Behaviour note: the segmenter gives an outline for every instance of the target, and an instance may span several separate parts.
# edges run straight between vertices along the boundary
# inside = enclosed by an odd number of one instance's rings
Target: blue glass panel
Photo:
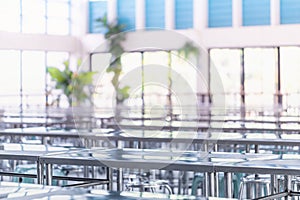
[[[270,23],[270,0],[243,0],[243,25],[246,26],[265,25],[269,25]]]
[[[106,1],[101,0],[103,1],[90,1],[89,4],[89,32],[92,33],[105,33],[105,28],[103,27],[102,26],[100,22],[97,22],[97,19],[102,18],[107,12],[107,1],[105,0]]]
[[[146,19],[146,28],[155,28],[164,29],[165,27],[165,0],[147,0],[145,1]]]
[[[280,3],[280,11],[281,15],[280,18],[281,24],[293,24],[300,23],[300,1],[298,0],[281,0]]]
[[[178,29],[186,29],[193,28],[193,0],[175,0],[175,28]]]
[[[209,0],[209,22],[208,26],[211,27],[227,27],[232,26],[232,0]]]
[[[135,0],[118,0],[117,8],[118,16],[118,22],[119,24],[123,24],[125,26],[125,30],[134,30],[135,28]]]

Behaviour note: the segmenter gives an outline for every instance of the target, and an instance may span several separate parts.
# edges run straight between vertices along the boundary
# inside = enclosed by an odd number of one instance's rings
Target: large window
[[[280,50],[280,61],[281,73],[281,91],[283,95],[283,105],[287,107],[299,107],[300,105],[300,86],[299,82],[300,54],[300,48],[298,47],[281,47]]]
[[[46,25],[47,25],[46,29],[46,33],[50,34],[61,35],[68,35],[70,32],[70,18],[71,0],[47,0],[46,9],[46,17],[47,15],[46,21]]]
[[[177,51],[153,51],[149,52],[124,53],[121,58],[123,72],[120,76],[120,87],[129,86],[130,88],[130,98],[124,103],[140,113],[143,108],[146,114],[151,114],[151,116],[161,116],[163,112],[169,112],[170,105],[174,108],[172,112],[181,112],[182,107],[188,108],[195,108],[196,105],[197,75],[197,69],[189,62],[178,55]],[[113,74],[106,72],[106,67],[108,67],[110,55],[103,53],[96,53],[92,55],[92,70],[99,71],[99,69],[101,74],[97,80],[94,96],[95,105],[99,107],[106,107],[103,105],[115,106],[114,88],[112,86],[111,81]],[[174,109],[179,107],[179,110]]]
[[[109,65],[111,57],[112,56],[108,53],[93,53],[91,57],[91,61],[92,71],[96,71],[99,73],[97,73],[95,78],[96,82],[94,83],[95,87],[93,93],[93,97],[94,105],[99,108],[111,108],[114,104],[113,99],[114,101],[114,89],[112,84],[111,81],[113,77],[113,73],[108,73],[107,74],[106,69]]]
[[[232,26],[232,0],[209,0],[209,4],[208,8],[209,18],[208,26],[211,27],[225,27]]]
[[[130,115],[136,116],[141,113],[142,107],[142,94],[143,86],[142,88],[143,83],[142,76],[142,54],[140,53],[126,53],[121,56],[122,69],[122,73],[120,76],[120,88],[129,87],[129,92],[130,96],[129,99],[127,99],[125,103],[130,106],[131,110],[126,113]]]
[[[197,116],[197,109],[193,109],[198,106],[196,105],[199,103],[196,95],[198,90],[197,85],[197,78],[199,74],[197,67],[197,60],[191,57],[187,58],[186,59],[183,55],[179,55],[177,51],[171,51],[171,77],[172,83],[171,88],[172,92],[172,105],[175,106],[174,113],[180,113],[189,114],[192,116]],[[175,109],[178,108],[178,110]],[[191,116],[186,116],[189,117]]]
[[[270,0],[243,0],[243,8],[242,6],[243,14],[243,25],[246,26],[265,25],[269,25],[270,23]]]
[[[273,108],[275,100],[274,95],[276,92],[276,60],[277,56],[275,48],[246,48],[244,52],[245,60],[244,59],[245,67],[245,92],[246,96],[245,102],[246,106],[262,108]]]
[[[20,4],[20,0],[1,0],[0,3],[0,31],[4,31],[19,32],[20,30],[20,10],[21,6]]]
[[[146,19],[146,28],[157,28],[164,29],[165,27],[165,1],[163,0],[147,0],[145,1]]]
[[[210,75],[210,91],[213,97],[212,104],[221,99],[225,99],[227,106],[241,106],[244,100],[247,112],[258,111],[264,114],[273,114],[274,109],[281,105],[285,111],[286,109],[288,114],[299,114],[300,85],[296,83],[299,81],[298,74],[300,63],[300,47],[292,46],[285,46],[287,47],[261,48],[229,49],[210,49],[211,64]],[[217,78],[221,78],[221,86]]]
[[[123,24],[124,25],[126,30],[134,30],[135,28],[135,17],[136,19],[135,12],[136,7],[135,4],[135,0],[118,0],[117,8],[118,20],[119,24]]]
[[[61,90],[56,90],[55,87],[55,82],[52,81],[50,76],[51,75],[47,74],[46,79],[46,93],[47,91],[46,100],[47,105],[54,106],[59,106],[58,103],[62,104],[61,105],[61,106],[68,105],[67,99],[65,98],[58,98],[61,96],[62,92]],[[46,66],[52,67],[56,67],[60,69],[61,70],[65,69],[64,68],[63,62],[69,59],[69,53],[65,52],[47,52],[46,55]],[[58,101],[59,99],[59,103]]]
[[[22,0],[21,5],[22,11],[21,9],[22,17],[22,32],[27,33],[44,33],[47,31],[45,30],[46,24],[46,10],[45,1],[43,0]]]
[[[23,51],[22,54],[22,88],[24,101],[23,102],[23,106],[39,105],[43,106],[46,104],[45,99],[45,69],[46,71],[45,64],[45,54],[44,52],[32,51]]]
[[[54,85],[46,73],[46,66],[51,66],[60,67],[63,61],[67,60],[70,55],[66,52],[55,52],[33,51],[2,50],[0,52],[0,58],[3,64],[0,75],[0,104],[5,106],[17,108],[21,106],[23,108],[34,107],[38,106],[43,107],[47,104],[50,105],[61,92],[53,90]],[[48,95],[45,94],[47,90]]]
[[[175,28],[178,29],[186,29],[193,28],[193,0],[175,0]]]
[[[17,95],[21,93],[20,92],[21,85],[20,78],[21,73],[20,72],[20,51],[10,50],[1,50],[0,53],[0,58],[2,65],[0,69],[0,97],[1,95],[0,101],[0,105],[11,106],[17,107],[20,106],[20,97]]]
[[[241,68],[241,50],[237,49],[212,49],[210,52],[210,56],[211,60],[210,64],[211,86],[211,91],[213,99],[213,104],[217,100],[224,101],[226,106],[233,107],[240,106],[241,104],[240,92],[241,82],[241,74],[240,76]]]
[[[166,106],[170,104],[168,97],[170,85],[170,81],[171,77],[169,63],[169,52],[161,51],[154,52],[145,52],[144,55],[144,94],[144,98],[146,107],[152,108],[152,113],[162,111]],[[159,76],[156,74],[159,73]]]
[[[97,20],[103,17],[107,14],[107,0],[90,0],[89,3],[89,32],[92,33],[104,33],[105,31],[105,30],[102,26],[102,24],[98,21]]]
[[[34,33],[44,34],[45,33],[49,34],[66,35],[70,33],[70,0],[8,0],[10,1],[0,0],[0,30],[5,31],[15,32]]]
[[[300,23],[300,11],[299,13],[300,5],[300,1],[298,0],[280,0],[280,20],[281,24],[291,24]]]

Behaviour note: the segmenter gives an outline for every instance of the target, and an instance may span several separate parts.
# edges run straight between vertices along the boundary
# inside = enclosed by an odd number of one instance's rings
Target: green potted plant
[[[114,88],[116,95],[116,102],[117,106],[121,105],[128,97],[129,99],[129,91],[130,87],[128,86],[120,87],[120,83],[119,78],[122,72],[121,56],[125,51],[123,47],[122,46],[122,42],[126,40],[126,32],[124,32],[124,30],[125,26],[116,22],[109,23],[107,19],[106,14],[105,16],[99,19],[96,20],[101,23],[104,28],[106,29],[106,33],[104,35],[105,39],[109,40],[108,41],[108,52],[112,54],[111,55],[110,64],[106,71],[109,73],[113,73],[114,74],[112,79],[111,82]]]
[[[64,95],[67,97],[70,108],[72,106],[79,106],[79,105],[87,100],[91,102],[91,99],[89,98],[89,94],[86,87],[92,84],[93,80],[93,75],[97,72],[88,71],[84,71],[80,72],[74,71],[71,70],[69,65],[70,65],[69,61],[65,61],[63,62],[64,68],[65,69],[61,70],[55,67],[47,67],[47,71],[50,75],[53,81],[55,81],[55,88],[57,89],[61,89]],[[77,65],[77,70],[81,65],[81,60],[78,60]]]

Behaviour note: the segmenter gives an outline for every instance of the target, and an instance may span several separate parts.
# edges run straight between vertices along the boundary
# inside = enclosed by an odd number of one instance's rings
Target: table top
[[[281,134],[279,139],[277,133],[250,133],[228,132],[207,132],[185,131],[175,131],[153,130],[131,130],[127,129],[122,131],[117,131],[113,129],[92,129],[88,130],[64,129],[58,129],[42,127],[36,127],[34,128],[27,128],[7,129],[0,131],[0,135],[13,136],[33,136],[71,138],[84,138],[98,141],[101,140],[118,141],[116,140],[127,141],[159,142],[186,143],[201,143],[205,142],[223,144],[246,144],[271,145],[300,146],[300,134],[293,134],[285,133]]]
[[[6,143],[2,143],[1,145],[0,143],[0,159],[15,160],[23,160],[38,161],[40,157],[40,156],[49,154],[54,153],[60,153],[69,151],[72,150],[67,148],[61,147],[55,147],[47,145],[27,144]]]
[[[84,150],[52,155],[41,156],[41,163],[60,164],[89,165],[106,166],[115,168],[150,169],[174,170],[185,171],[208,172],[214,172],[218,171],[223,172],[260,173],[267,174],[286,174],[295,175],[300,174],[300,155],[288,154],[284,155],[270,154],[263,154],[212,152],[175,151],[159,149],[152,150],[142,149],[104,149],[100,148],[96,149]]]
[[[79,129],[81,130],[75,129],[65,129],[49,127],[31,127],[29,128],[16,128],[0,130],[0,136],[31,136],[52,137],[59,137],[64,138],[68,137],[73,138],[78,138],[80,134],[81,135],[89,135],[87,134],[93,135],[96,133],[108,133],[113,132],[114,129]]]
[[[220,200],[225,198],[208,197],[210,198],[192,196],[182,195],[170,195],[157,193],[141,192],[127,192],[123,191],[121,192],[111,191],[107,191],[95,189],[71,188],[63,188],[51,186],[46,186],[34,184],[22,184],[6,182],[0,182],[0,199],[4,198],[12,200],[24,200],[49,199],[62,199],[66,200],[70,199],[91,200],[105,200],[117,199],[124,200],[157,199],[186,199],[209,200]]]
[[[117,129],[129,129],[160,130],[170,130],[193,131],[214,131],[237,132],[281,132],[279,133],[288,132],[293,132],[300,133],[300,124],[286,124],[280,125],[264,123],[259,123],[261,124],[249,122],[245,123],[237,123],[229,122],[231,123],[213,122],[189,122],[177,121],[169,123],[167,122],[151,123],[147,121],[144,122],[140,121],[123,121],[117,124],[114,123],[107,125],[107,127]]]
[[[28,124],[46,124],[59,123],[63,123],[64,121],[59,119],[43,118],[25,117],[21,117],[23,118],[2,118],[1,122],[3,123],[10,124],[17,124],[21,123]]]

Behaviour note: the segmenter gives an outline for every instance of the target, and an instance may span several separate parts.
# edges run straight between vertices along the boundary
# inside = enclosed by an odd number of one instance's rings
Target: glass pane
[[[300,84],[297,84],[299,80],[300,57],[300,48],[298,47],[282,47],[280,48],[281,74],[281,91],[283,95],[283,105],[287,107],[299,107],[300,105]]]
[[[69,53],[67,52],[48,52],[47,55],[47,66],[57,67],[58,68],[62,70],[64,68],[63,63],[65,61],[69,59]]]
[[[146,28],[154,28],[164,29],[165,27],[165,1],[163,0],[146,0],[145,3],[145,14],[146,20],[145,22]]]
[[[117,7],[118,24],[122,24],[125,26],[125,30],[126,30],[130,31],[135,29],[135,18],[136,18],[135,14],[136,4],[135,6],[136,1],[134,0],[118,0]]]
[[[300,1],[298,0],[280,0],[280,23],[283,24],[299,24],[300,22],[300,11],[299,13],[300,5]]]
[[[59,70],[63,70],[64,68],[63,62],[69,59],[69,53],[67,52],[48,52],[47,55],[47,67],[55,67],[61,69]],[[48,102],[46,102],[50,105],[54,105],[55,104],[59,94],[62,92],[55,89],[55,82],[51,80],[51,78],[49,74],[47,74],[47,90],[50,95],[48,97]]]
[[[40,16],[45,16],[45,0],[22,0],[22,15],[25,16]]]
[[[209,0],[208,3],[208,18],[209,16],[208,25],[210,27],[227,27],[232,26],[232,0]]]
[[[0,14],[3,15],[20,15],[20,0],[0,0]]]
[[[69,4],[68,2],[64,2],[56,1],[50,0],[52,1],[47,1],[47,16],[50,17],[56,17],[65,18],[69,18]]]
[[[142,100],[141,101],[142,87],[142,54],[140,53],[126,53],[121,56],[122,67],[122,73],[119,80],[120,80],[120,87],[123,88],[127,86],[129,86],[129,92],[130,96],[125,102],[127,105],[131,107],[131,110],[127,112],[129,115],[139,113],[141,112]]]
[[[193,0],[175,0],[175,28],[178,29],[186,29],[193,28]]]
[[[275,80],[276,74],[276,53],[275,49],[267,48],[247,48],[244,53],[245,55],[245,92],[246,94],[245,99],[245,103],[247,107],[263,108],[268,109],[272,108],[274,104],[274,95],[276,91],[275,88],[276,84]]]
[[[270,3],[271,5],[270,0],[243,0],[242,2],[243,20],[243,24],[244,26],[263,25],[269,25],[270,23],[270,7],[271,9]]]
[[[0,21],[1,27],[0,25],[0,30],[5,31],[9,31],[16,32],[20,31],[20,1],[18,0],[8,0],[10,1],[4,0],[0,0]]]
[[[23,89],[24,99],[23,106],[32,105],[39,105],[44,106],[45,104],[45,54],[44,52],[34,51],[24,51],[22,54],[22,79]]]
[[[69,33],[69,20],[59,19],[48,19],[47,22],[47,32],[48,34],[63,35],[68,35]]]
[[[9,50],[1,50],[0,53],[0,58],[2,65],[0,69],[0,105],[4,107],[9,106],[19,106],[20,104],[20,53],[19,51]]]
[[[181,114],[184,112],[195,115],[197,114],[196,110],[197,104],[197,77],[198,71],[196,66],[192,63],[190,59],[186,59],[180,55],[176,52],[172,52],[171,60],[172,64],[171,81],[172,79],[172,105],[174,106],[174,110],[177,114]],[[177,111],[176,110],[177,107]]]
[[[144,98],[146,109],[147,114],[151,114],[151,116],[161,116],[166,115],[165,110],[166,112],[166,106],[169,106],[170,104],[168,97],[170,84],[169,79],[170,74],[169,59],[169,52],[158,51],[156,52],[145,52],[144,55],[144,93],[145,97]]]
[[[216,70],[217,74],[211,73],[211,79],[212,83],[217,83],[214,79],[219,78],[221,79],[222,87],[224,91],[219,91],[220,92],[224,92],[223,94],[219,93],[218,95],[218,91],[215,91],[213,89],[221,87],[213,85],[212,90],[213,97],[218,96],[218,98],[225,98],[226,106],[233,107],[240,106],[240,85],[241,79],[240,81],[241,59],[241,50],[233,49],[212,49],[210,52],[211,64]]]
[[[22,28],[22,32],[27,33],[45,33],[45,18],[43,17],[23,17],[22,20],[23,24]]]
[[[107,53],[96,53],[98,54],[93,54],[91,60],[92,71],[96,71],[98,72],[94,77],[95,82],[94,84],[95,86],[93,94],[94,104],[97,108],[109,108],[112,112],[111,108],[115,105],[115,99],[113,98],[114,90],[113,86],[111,82],[113,75],[113,73],[107,73],[105,69],[109,66],[111,55]]]
[[[107,15],[107,1],[105,0],[98,1],[100,0],[97,1],[89,1],[89,20],[88,18],[89,26],[89,32],[92,33],[106,33],[107,30],[104,27],[101,22],[100,22],[97,20]]]
[[[17,16],[3,15],[0,14],[0,31],[6,31],[15,32],[19,32],[20,30],[20,16],[16,15]]]

